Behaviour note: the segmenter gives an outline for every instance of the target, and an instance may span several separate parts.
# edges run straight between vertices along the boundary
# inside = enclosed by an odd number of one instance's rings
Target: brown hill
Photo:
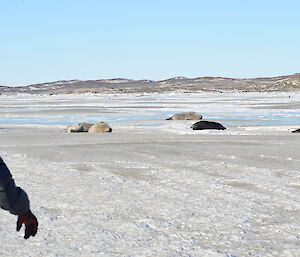
[[[183,92],[201,92],[205,91],[211,92],[215,91],[219,92],[232,91],[237,91],[246,92],[244,91],[257,92],[284,91],[300,91],[300,72],[292,75],[263,78],[254,78],[240,79],[220,77],[203,77],[191,78],[177,77],[159,81],[143,80],[132,80],[120,78],[114,79],[92,80],[75,80],[50,82],[18,87],[0,87],[0,94],[28,93],[31,94],[62,94],[85,93],[146,93],[178,91]]]

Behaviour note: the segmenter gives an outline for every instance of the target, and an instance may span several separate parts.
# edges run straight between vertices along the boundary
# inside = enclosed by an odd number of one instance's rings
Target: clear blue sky
[[[201,76],[260,77],[292,74],[300,71],[300,0],[293,0],[190,0],[44,0],[0,0],[0,84],[11,85],[60,80],[65,79],[96,79],[122,77],[134,79],[163,79],[176,76],[195,77]]]

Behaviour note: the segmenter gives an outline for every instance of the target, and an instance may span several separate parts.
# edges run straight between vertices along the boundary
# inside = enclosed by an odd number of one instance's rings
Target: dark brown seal
[[[197,122],[190,127],[194,130],[202,130],[209,129],[224,130],[226,129],[223,125],[217,122],[207,121],[201,121]]]

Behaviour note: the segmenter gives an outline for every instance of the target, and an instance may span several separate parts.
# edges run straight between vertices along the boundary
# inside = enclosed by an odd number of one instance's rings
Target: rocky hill
[[[206,91],[211,92],[215,91],[219,92],[232,91],[239,91],[243,92],[250,91],[262,92],[275,91],[300,91],[300,73],[296,73],[296,74],[284,76],[264,78],[239,79],[220,77],[205,77],[191,78],[177,77],[159,81],[145,80],[133,80],[120,78],[97,80],[78,80],[60,81],[36,84],[18,87],[0,87],[0,94],[28,93],[31,94],[57,94],[90,93],[147,93],[176,91],[187,92],[201,92]]]

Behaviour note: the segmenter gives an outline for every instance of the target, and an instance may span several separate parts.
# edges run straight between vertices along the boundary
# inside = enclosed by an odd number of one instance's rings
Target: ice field
[[[300,134],[290,132],[300,126],[300,92],[228,93],[200,93],[196,94],[172,93],[165,94],[67,95],[0,95],[0,154],[12,173],[17,185],[22,187],[30,197],[32,210],[38,218],[40,225],[36,237],[24,241],[22,233],[15,231],[16,217],[1,210],[0,229],[0,256],[300,256]],[[166,121],[165,119],[177,112],[195,111],[203,115],[203,119],[222,123],[227,129],[223,131],[193,131],[189,126],[197,121]],[[73,122],[92,122],[105,121],[113,128],[112,133],[102,134],[76,133],[61,133],[62,129]]]

